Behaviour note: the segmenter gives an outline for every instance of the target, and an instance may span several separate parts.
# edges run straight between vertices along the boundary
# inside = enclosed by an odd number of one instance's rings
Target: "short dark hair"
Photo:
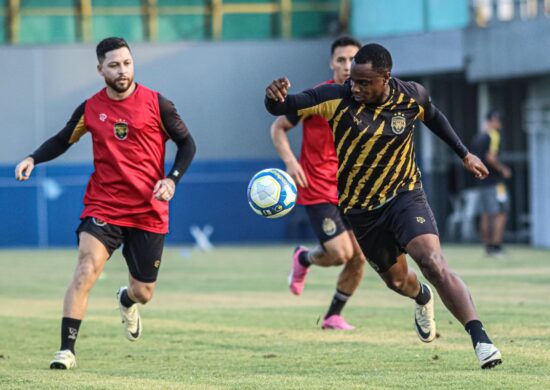
[[[490,110],[486,115],[486,120],[490,121],[491,120],[496,119],[500,119],[501,117],[501,115],[499,111],[497,110]]]
[[[99,64],[104,61],[107,52],[125,47],[130,49],[128,44],[124,38],[114,37],[109,37],[104,39],[97,45],[96,49],[96,53]]]
[[[372,44],[367,44],[360,48],[355,56],[354,60],[356,64],[362,64],[371,63],[373,70],[391,71],[392,67],[392,59],[391,55],[387,49],[380,45],[375,43],[370,43]]]
[[[336,48],[341,47],[350,46],[354,46],[361,49],[361,45],[359,41],[354,38],[350,36],[342,36],[333,41],[333,42],[331,46],[331,56],[333,55]]]

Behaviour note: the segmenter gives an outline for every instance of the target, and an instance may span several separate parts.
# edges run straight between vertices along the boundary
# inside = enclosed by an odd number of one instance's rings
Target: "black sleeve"
[[[173,103],[169,100],[159,94],[159,103],[161,120],[164,128],[170,137],[177,145],[177,151],[173,165],[167,177],[172,179],[177,184],[190,165],[193,158],[196,152],[196,145],[187,127],[179,115]]]
[[[52,160],[64,153],[74,143],[78,141],[83,132],[75,137],[75,133],[80,132],[78,128],[79,126],[83,127],[81,120],[84,114],[85,102],[83,102],[74,112],[64,128],[59,131],[56,135],[47,140],[28,157],[33,157],[34,165]]]
[[[456,133],[443,113],[440,112],[434,105],[430,103],[432,116],[429,120],[425,120],[424,122],[428,128],[448,145],[452,148],[455,153],[462,159],[468,154],[468,150]]]
[[[295,115],[302,116],[319,115],[324,117],[325,119],[330,120],[334,114],[338,105],[345,95],[345,87],[338,84],[325,84],[315,88],[306,90],[297,94],[288,94],[284,102],[280,102],[270,99],[266,96],[264,102],[267,111],[273,115],[279,116],[282,115]]]
[[[293,114],[288,114],[285,116],[288,121],[294,126],[295,126],[300,122],[301,118],[299,115]]]
[[[421,119],[425,122],[429,121],[433,118],[434,114],[434,107],[431,101],[430,95],[424,86],[418,83],[414,82],[409,82],[411,89],[412,95],[417,101],[424,111]]]

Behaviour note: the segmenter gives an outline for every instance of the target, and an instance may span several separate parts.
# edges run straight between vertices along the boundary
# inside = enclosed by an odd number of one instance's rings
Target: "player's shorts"
[[[164,244],[165,235],[146,231],[136,228],[116,226],[92,217],[86,217],[82,221],[76,231],[78,243],[80,233],[85,232],[97,238],[106,248],[110,256],[118,248],[123,244],[123,248],[122,252],[127,264],[130,273],[134,279],[144,283],[151,283],[156,281],[158,275]]]
[[[425,234],[432,234],[439,235],[435,219],[422,188],[411,191],[401,192],[393,199],[375,210],[348,213],[347,215],[359,244],[370,265],[379,273],[388,271],[399,255],[406,252],[405,247],[415,237]]]
[[[312,227],[320,243],[323,244],[328,241],[344,232],[351,230],[351,226],[346,216],[341,211],[339,207],[330,203],[323,203],[319,204],[307,205],[305,207]]]
[[[479,187],[479,206],[478,211],[483,214],[497,214],[507,212],[509,211],[509,201],[508,192],[505,183],[499,183],[494,185]]]

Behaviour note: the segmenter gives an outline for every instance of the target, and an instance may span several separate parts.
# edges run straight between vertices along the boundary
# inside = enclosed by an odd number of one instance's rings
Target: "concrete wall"
[[[276,42],[218,43],[205,43],[154,45],[147,44],[133,45],[136,68],[136,80],[162,93],[173,100],[198,143],[198,160],[228,158],[251,159],[276,157],[267,132],[272,119],[263,108],[264,87],[276,76],[287,75],[293,82],[293,90],[298,91],[331,77],[329,66],[329,41],[316,40],[291,44]],[[73,45],[48,47],[0,47],[0,117],[2,121],[0,132],[0,163],[12,163],[33,150],[41,142],[61,128],[74,110],[84,99],[103,87],[103,81],[96,72],[96,62],[93,46]],[[57,163],[90,161],[91,155],[90,140],[86,136],[83,142],[58,159]]]
[[[192,239],[187,232],[190,224],[214,224],[214,240],[232,242],[295,239],[303,226],[303,219],[298,213],[270,224],[248,211],[244,193],[248,180],[255,171],[279,163],[268,134],[272,120],[263,107],[264,87],[275,77],[286,74],[293,83],[292,91],[299,91],[331,77],[328,66],[330,39],[305,41],[215,42],[133,45],[137,81],[158,90],[174,101],[197,142],[198,150],[197,158],[179,191],[178,203],[173,209],[171,242],[186,242]],[[63,126],[76,106],[103,86],[103,80],[96,74],[94,48],[90,45],[71,45],[67,46],[38,46],[0,47],[0,209],[7,220],[19,222],[26,229],[14,229],[9,225],[0,226],[0,245],[66,245],[73,242],[72,232],[78,220],[82,196],[92,162],[90,138],[86,137],[57,160],[37,170],[36,180],[22,185],[13,180],[13,165]],[[464,44],[464,31],[456,30],[375,39],[392,51],[394,59],[394,75],[424,77],[467,71],[471,78],[492,76],[467,70],[471,67],[481,69],[473,55],[485,56],[482,50]],[[541,50],[531,62],[538,62],[537,72],[550,72],[550,62],[544,69],[546,51]],[[289,133],[296,152],[299,146],[300,131]],[[62,194],[57,196],[51,180],[61,186]],[[545,84],[539,94],[548,94],[550,87]],[[503,63],[508,72],[516,72],[512,65]],[[495,67],[494,72],[504,78],[507,73],[500,73]],[[507,50],[508,58],[515,58],[514,53]],[[168,163],[173,153],[173,147],[168,154]],[[455,107],[456,101],[451,98],[450,106]],[[531,214],[535,215],[539,212],[534,207]],[[531,164],[539,164],[542,160],[535,160]],[[451,118],[453,110],[446,109]],[[238,230],[233,224],[239,220]]]
[[[526,106],[526,120],[525,127],[528,133],[529,145],[530,201],[533,212],[531,214],[531,236],[533,245],[550,248],[550,214],[550,179],[548,172],[550,165],[550,77],[534,79],[530,84]]]
[[[158,90],[173,101],[192,132],[198,147],[196,160],[178,188],[176,197],[172,203],[169,243],[192,242],[188,227],[210,225],[214,227],[213,242],[231,242],[278,241],[298,238],[299,212],[279,221],[268,221],[252,213],[246,201],[246,187],[251,176],[260,169],[280,164],[269,137],[269,126],[273,119],[263,107],[264,87],[275,77],[286,74],[293,82],[293,90],[299,91],[331,77],[329,67],[329,41],[318,40],[288,44],[277,42],[185,43],[161,45],[132,45],[136,64],[136,81]],[[59,130],[82,101],[104,86],[96,71],[95,47],[86,45],[40,47],[0,47],[0,190],[0,211],[11,221],[17,221],[17,229],[11,223],[0,226],[0,246],[54,246],[74,244],[74,233],[82,207],[81,199],[92,167],[91,141],[88,135],[55,161],[38,167],[32,180],[22,185],[13,179],[14,164]],[[290,134],[294,145],[299,148],[300,131],[295,131]],[[174,151],[173,146],[167,156],[168,166]]]

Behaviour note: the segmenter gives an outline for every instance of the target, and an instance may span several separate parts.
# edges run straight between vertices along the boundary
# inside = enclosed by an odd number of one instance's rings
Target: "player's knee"
[[[361,275],[364,271],[365,266],[366,262],[366,259],[362,253],[360,254],[353,254],[349,260],[347,264],[348,264],[347,267],[349,267],[353,269],[356,273]]]
[[[402,278],[394,278],[385,281],[388,288],[389,288],[397,292],[402,292],[404,289],[405,285],[407,281],[406,277]]]
[[[79,290],[82,289],[91,289],[92,286],[97,277],[98,272],[100,271],[95,264],[91,261],[85,261],[79,263],[77,267],[76,271],[74,275],[73,282],[74,287]]]
[[[132,291],[134,296],[138,301],[139,303],[144,304],[145,304],[151,300],[153,296],[153,290],[145,287],[141,288],[137,288]]]
[[[343,247],[339,247],[341,248],[331,248],[331,249],[327,251],[329,256],[332,260],[333,265],[337,266],[340,265],[345,264],[352,258],[353,254],[353,252]]]
[[[419,263],[421,270],[423,274],[432,284],[436,285],[440,283],[445,277],[446,273],[445,261],[441,252],[437,252],[428,252],[419,259]]]

